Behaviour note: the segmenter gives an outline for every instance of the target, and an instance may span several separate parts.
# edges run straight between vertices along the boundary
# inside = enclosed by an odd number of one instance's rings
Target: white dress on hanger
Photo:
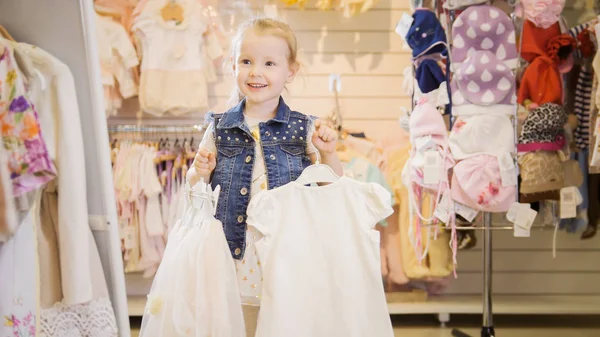
[[[221,222],[214,218],[214,204],[218,197],[218,190],[213,192],[208,185],[198,182],[192,190],[187,187],[182,201],[186,204],[184,216],[180,219],[170,233],[162,262],[154,279],[145,310],[139,337],[191,336],[200,337],[245,337],[245,328],[234,263],[226,241]]]
[[[340,177],[337,181],[321,187],[309,187],[293,182],[278,188],[262,192],[251,200],[248,210],[248,224],[258,229],[264,236],[256,244],[262,268],[263,281],[261,306],[256,337],[376,337],[393,337],[393,333],[381,278],[380,265],[379,232],[374,229],[375,224],[392,213],[391,196],[380,184],[359,182],[347,177]]]

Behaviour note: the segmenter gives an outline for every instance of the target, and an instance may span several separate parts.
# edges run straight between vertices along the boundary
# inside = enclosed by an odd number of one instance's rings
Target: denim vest
[[[223,224],[225,234],[231,252],[234,259],[243,259],[246,243],[247,217],[246,213],[250,199],[250,194],[255,156],[255,141],[244,120],[244,100],[234,108],[222,114],[213,114],[215,129],[215,142],[217,150],[216,165],[211,181],[212,188],[221,185],[221,190],[218,202],[216,216]],[[266,171],[268,189],[272,189],[286,184],[297,179],[305,167],[311,164],[310,159],[306,152],[307,136],[308,130],[313,118],[298,112],[291,111],[284,101],[280,98],[276,116],[267,122],[259,124],[261,143]]]

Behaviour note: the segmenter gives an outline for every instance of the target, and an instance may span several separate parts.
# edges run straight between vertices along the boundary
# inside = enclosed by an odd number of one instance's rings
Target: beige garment
[[[404,185],[401,178],[401,171],[409,157],[410,146],[389,151],[387,162],[387,176],[391,178],[391,184],[398,202],[398,231],[389,230],[390,240],[388,247],[388,259],[390,267],[390,276],[401,282],[407,277],[411,279],[424,279],[432,277],[444,277],[450,275],[453,269],[452,254],[449,244],[450,234],[446,231],[439,229],[436,240],[434,236],[435,228],[431,227],[429,231],[423,226],[421,230],[421,239],[423,250],[426,246],[428,232],[430,236],[427,257],[421,261],[418,260],[415,249],[412,244],[409,235],[410,226],[416,226],[416,218],[410,224],[410,215],[408,189]],[[422,213],[426,218],[431,212],[431,195],[425,192],[422,203]],[[403,268],[404,276],[398,272],[394,273],[393,268],[400,263]]]
[[[57,303],[63,301],[63,292],[61,278],[61,273],[66,269],[72,267],[60,260],[59,256],[60,246],[60,241],[58,225],[58,195],[56,187],[56,180],[54,180],[43,190],[40,205],[40,221],[37,221],[38,254],[40,274],[40,304],[42,309],[52,308]],[[82,270],[81,273],[90,273],[92,282],[92,295],[94,300],[101,298],[108,298],[108,290],[99,254],[90,228],[88,238],[90,241],[90,256],[89,271]]]
[[[252,337],[256,335],[257,324],[260,307],[258,306],[246,305],[242,306],[246,330],[246,337]]]
[[[12,190],[12,184],[8,170],[7,159],[5,155],[4,149],[0,146],[0,242],[7,242],[16,231],[18,224],[18,216],[16,212],[15,199],[14,201]]]
[[[399,222],[400,206],[396,204],[393,208],[395,212],[387,219],[388,225],[384,230],[384,234],[383,238],[385,243],[384,247],[388,272],[387,277],[389,283],[398,285],[402,285],[406,284],[410,281],[406,275],[405,276],[402,260],[402,251],[400,247],[400,231]]]

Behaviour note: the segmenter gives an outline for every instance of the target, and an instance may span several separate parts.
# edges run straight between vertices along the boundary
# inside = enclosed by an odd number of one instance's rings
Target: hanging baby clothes
[[[142,111],[159,116],[169,113],[176,115],[181,115],[196,112],[204,112],[208,105],[208,83],[214,82],[216,78],[212,61],[221,56],[222,52],[217,39],[208,29],[207,20],[204,14],[202,5],[196,0],[181,0],[175,3],[183,9],[182,22],[166,21],[161,14],[161,10],[165,5],[165,1],[157,0],[147,0],[140,14],[136,18],[132,29],[141,42],[142,48],[142,61],[139,98]]]
[[[170,234],[163,261],[153,282],[144,313],[140,334],[141,337],[186,336],[207,337],[245,337],[244,320],[236,277],[235,266],[223,230],[222,223],[213,216],[220,188],[213,190],[206,184],[199,182],[192,189],[186,187],[184,202],[186,203],[184,216],[179,220]]]
[[[88,336],[113,336],[117,334],[116,320],[110,300],[99,252],[89,224],[86,191],[85,163],[82,132],[80,126],[80,111],[77,103],[75,83],[70,69],[62,62],[41,48],[19,42],[17,50],[28,56],[30,68],[27,72],[35,75],[28,79],[30,96],[39,114],[40,126],[47,139],[48,153],[55,163],[58,173],[57,178],[46,185],[41,194],[35,223],[38,251],[39,276],[41,280],[39,294],[41,334],[51,336],[61,335],[67,331],[71,334],[77,333]]]
[[[107,17],[96,14],[96,31],[101,69],[101,78],[104,90],[105,108],[107,116],[116,115],[118,110],[122,105],[122,100],[135,96],[137,93],[137,85],[134,74],[134,70],[138,66],[139,61],[135,50],[124,27],[120,24]]]
[[[362,183],[344,176],[329,185],[317,187],[308,187],[294,181],[276,189],[264,191],[251,199],[248,209],[248,224],[265,235],[256,244],[262,267],[264,280],[257,332],[256,337],[303,336],[321,337],[364,336],[392,337],[393,333],[381,280],[379,254],[379,233],[373,229],[376,223],[392,213],[390,194],[380,185],[373,183]]]

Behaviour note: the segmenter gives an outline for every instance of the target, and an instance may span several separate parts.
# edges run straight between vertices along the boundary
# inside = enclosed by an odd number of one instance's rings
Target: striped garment
[[[583,64],[577,78],[576,88],[574,98],[574,112],[578,120],[578,125],[574,134],[576,146],[581,149],[585,149],[589,147],[590,141],[589,135],[590,125],[590,110],[593,80],[594,73],[592,67],[582,59],[582,55],[580,49],[575,49],[574,56],[576,61]],[[589,22],[574,27],[569,30],[569,34],[576,39],[580,33],[589,27],[591,23]]]

